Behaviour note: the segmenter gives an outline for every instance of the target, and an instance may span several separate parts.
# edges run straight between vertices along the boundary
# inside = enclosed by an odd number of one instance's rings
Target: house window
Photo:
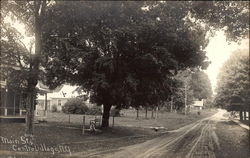
[[[61,106],[61,100],[58,100],[58,106]]]
[[[43,100],[39,100],[41,101],[38,101],[38,105],[41,107],[44,107],[44,103],[45,104]]]

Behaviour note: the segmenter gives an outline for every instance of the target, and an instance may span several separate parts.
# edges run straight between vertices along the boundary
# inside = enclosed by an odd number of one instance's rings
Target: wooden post
[[[45,105],[45,117],[47,117],[47,112],[48,108],[47,105],[48,107],[47,102],[47,91],[45,94],[45,103],[44,101]]]
[[[19,104],[18,102],[19,106],[18,107],[19,111],[19,115],[22,115],[20,114],[22,103],[22,93],[18,95],[20,96],[19,100]]]
[[[6,106],[4,109],[4,115],[7,116],[8,114],[8,110]]]
[[[173,112],[173,96],[171,96],[171,103],[170,101],[171,105],[171,112]]]
[[[159,109],[158,105],[157,105],[155,113],[155,119],[159,118],[158,117],[158,113]]]
[[[13,112],[14,117],[15,115],[16,106],[15,108],[16,105],[16,94],[14,92],[14,96],[13,103],[14,105]]]
[[[187,85],[186,84],[188,83],[185,83],[185,101],[184,99],[185,105],[185,116],[187,113]]]
[[[244,118],[243,116],[243,120],[247,120],[246,113],[245,109],[243,112]]]
[[[69,115],[69,124],[70,122],[70,113]]]
[[[240,120],[243,120],[242,112],[241,109],[239,115],[240,113]]]
[[[101,117],[100,115],[99,122],[99,129],[101,126]]]
[[[137,108],[137,119],[139,119],[139,108]]]
[[[112,126],[114,127],[114,118],[115,116],[113,114],[113,122]]]
[[[4,111],[4,115],[7,116],[8,114],[7,109],[7,105],[8,93],[8,89],[6,87],[5,92],[5,97],[4,104],[5,106]]]
[[[82,134],[85,134],[85,115],[83,115],[83,123]]]

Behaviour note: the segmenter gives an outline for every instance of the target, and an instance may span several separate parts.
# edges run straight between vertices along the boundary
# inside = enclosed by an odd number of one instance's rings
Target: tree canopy
[[[23,92],[25,88],[27,85],[28,65],[29,61],[29,53],[25,45],[22,41],[23,36],[19,33],[17,29],[12,26],[11,23],[5,21],[7,20],[2,20],[0,25],[1,27],[1,52],[0,56],[1,64],[1,69],[0,76],[1,74],[1,79],[6,79],[7,81],[7,87],[12,89],[14,91]],[[4,19],[4,12],[1,16],[1,19]]]
[[[218,85],[216,89],[217,93],[215,100],[215,104],[220,107],[224,108],[230,111],[243,111],[248,109],[250,99],[249,78],[249,50],[245,49],[246,50],[238,50],[232,54],[232,55],[224,64],[219,74],[218,79],[217,85]]]
[[[170,71],[184,69],[188,67],[200,67],[205,68],[207,65],[204,49],[207,44],[206,35],[206,31],[201,26],[192,24],[189,19],[185,19],[187,11],[185,4],[179,3],[175,3],[164,10],[167,14],[161,14],[160,9],[143,10],[144,2],[60,2],[48,13],[47,27],[43,36],[51,39],[44,41],[45,51],[47,54],[45,65],[48,79],[47,83],[53,87],[64,82],[69,82],[80,85],[92,92],[91,95],[93,101],[104,106],[104,113],[109,110],[112,105],[122,106],[127,105],[135,106],[148,104],[155,105],[165,98],[170,94],[168,81],[171,75]],[[173,8],[179,11],[172,12]]]
[[[243,38],[249,38],[249,2],[247,1],[192,1],[193,7],[191,11],[193,16],[198,20],[199,20],[211,27],[215,30],[222,29],[225,31],[227,39],[230,41],[239,41]]]
[[[212,97],[212,89],[210,81],[207,74],[205,72],[201,71],[196,71],[198,72],[193,73],[191,77],[191,83],[190,81],[191,87],[191,88],[193,91],[193,97],[200,100],[203,99],[207,99]]]

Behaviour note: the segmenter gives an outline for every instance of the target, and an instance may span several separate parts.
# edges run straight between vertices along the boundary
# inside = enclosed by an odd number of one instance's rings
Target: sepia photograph
[[[249,12],[250,1],[129,1],[61,0],[1,0],[0,37],[0,158],[250,158],[249,114],[250,110]]]

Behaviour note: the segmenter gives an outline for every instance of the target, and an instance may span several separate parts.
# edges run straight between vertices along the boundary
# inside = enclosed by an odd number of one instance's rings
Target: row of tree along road
[[[1,20],[1,26],[3,34],[1,52],[7,55],[12,62],[17,63],[22,69],[14,71],[16,75],[12,75],[12,79],[17,79],[19,85],[27,94],[28,101],[27,110],[27,134],[33,134],[32,128],[34,103],[36,93],[35,88],[37,81],[41,80],[52,88],[66,82],[80,86],[91,94],[91,101],[104,107],[102,127],[109,127],[108,123],[111,106],[114,105],[118,108],[124,108],[130,106],[137,108],[141,106],[154,107],[169,99],[173,93],[183,93],[175,89],[178,85],[175,79],[179,72],[186,71],[199,71],[206,68],[209,64],[205,51],[209,38],[216,29],[224,29],[229,40],[239,40],[246,37],[248,30],[248,2],[242,2],[162,2],[158,1],[154,2],[124,1],[114,2],[80,1],[48,1],[44,0],[28,1],[1,1],[3,18],[10,17],[26,26],[27,36],[34,36],[34,52],[21,43],[21,36],[14,27]],[[203,94],[196,91],[199,99]],[[196,84],[193,79],[193,88],[197,89]],[[174,99],[175,105],[178,105],[178,99]],[[187,83],[184,89],[187,96]],[[185,100],[186,105],[189,100]]]
[[[231,55],[231,56],[224,64],[220,72],[218,77],[218,81],[217,94],[215,98],[215,105],[226,109],[229,111],[235,112],[239,112],[240,118],[240,120],[246,120],[247,118],[246,112],[248,112],[248,121],[249,119],[249,109],[250,95],[249,68],[249,50],[245,49],[241,49],[243,50],[238,50]]]

